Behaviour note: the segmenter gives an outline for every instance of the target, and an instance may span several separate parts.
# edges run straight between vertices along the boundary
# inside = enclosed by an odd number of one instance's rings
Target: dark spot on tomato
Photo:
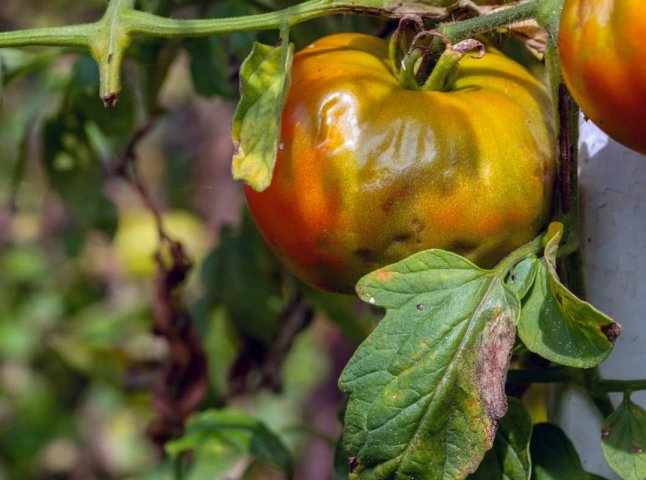
[[[353,253],[360,258],[365,261],[372,262],[376,260],[377,256],[375,252],[371,249],[367,248],[359,248],[353,251]]]

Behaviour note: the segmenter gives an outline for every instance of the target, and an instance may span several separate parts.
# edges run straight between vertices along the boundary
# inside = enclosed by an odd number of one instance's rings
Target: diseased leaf
[[[265,190],[270,184],[279,144],[281,112],[286,94],[289,88],[291,67],[293,55],[293,45],[285,44],[280,47],[273,47],[255,43],[252,51],[241,67],[241,97],[233,119],[232,136],[235,146],[233,161],[233,179],[244,181],[257,191]]]
[[[562,227],[555,227],[553,223],[548,232],[544,258],[539,263],[535,281],[523,304],[520,322],[518,326],[518,334],[529,350],[559,364],[581,368],[593,367],[605,359],[612,349],[614,341],[621,331],[620,325],[588,303],[581,300],[572,293],[559,281],[555,265],[557,249],[562,235]]]
[[[468,479],[475,480],[528,480],[531,473],[531,464],[529,454],[529,447],[532,429],[532,421],[522,402],[512,397],[508,399],[509,405],[508,411],[499,424],[493,448],[487,452],[478,470]]]
[[[616,410],[607,419],[603,428],[601,448],[608,465],[624,480],[642,480],[646,478],[646,411],[631,400],[630,395],[625,395],[623,401]]]
[[[588,480],[589,476],[583,469],[579,456],[571,442],[565,434],[558,426],[548,423],[534,425],[530,447],[532,463],[532,480]]]
[[[515,336],[514,328],[520,307],[517,297],[506,285],[497,270],[483,270],[458,255],[438,250],[429,250],[374,272],[359,281],[357,290],[362,300],[387,308],[386,316],[355,353],[342,374],[339,382],[341,389],[349,394],[344,433],[345,449],[358,460],[352,478],[364,479],[462,479],[476,470],[485,453],[493,444],[498,421],[507,411],[504,383]]]
[[[196,414],[188,420],[184,436],[166,443],[166,451],[173,458],[191,450],[195,457],[195,467],[208,473],[208,477],[201,477],[189,474],[189,478],[216,478],[230,468],[244,455],[251,455],[255,460],[275,466],[285,473],[288,478],[293,478],[293,458],[280,438],[271,431],[261,422],[235,410],[225,409],[223,410],[209,410]]]

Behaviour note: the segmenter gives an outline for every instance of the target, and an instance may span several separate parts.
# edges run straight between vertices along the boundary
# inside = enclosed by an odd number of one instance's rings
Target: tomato
[[[305,282],[325,290],[348,292],[362,275],[424,249],[439,248],[457,252],[484,267],[494,266],[503,256],[533,238],[548,219],[554,171],[554,142],[549,99],[545,87],[521,66],[493,49],[481,59],[463,58],[453,90],[447,93],[404,89],[389,68],[387,42],[374,37],[357,34],[338,34],[321,39],[295,55],[290,88],[282,114],[281,143],[271,186],[260,194],[245,186],[245,192],[250,211],[271,249]]]
[[[615,140],[639,152],[646,154],[646,58],[646,43],[643,38],[646,27],[646,8],[643,0],[566,0],[561,18],[558,48],[563,73],[566,84],[585,115]]]

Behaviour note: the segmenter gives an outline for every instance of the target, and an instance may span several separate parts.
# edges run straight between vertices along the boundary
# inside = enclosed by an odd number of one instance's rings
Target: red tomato
[[[560,23],[559,52],[564,79],[574,98],[585,114],[589,118],[610,136],[619,142],[639,152],[646,154],[646,2],[642,0],[566,0]]]

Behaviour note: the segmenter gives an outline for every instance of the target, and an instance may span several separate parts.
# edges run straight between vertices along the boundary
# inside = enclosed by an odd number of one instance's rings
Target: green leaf
[[[534,256],[529,258],[525,259],[513,267],[510,272],[508,277],[507,282],[511,289],[517,294],[518,298],[522,299],[526,296],[533,284],[539,267],[539,262]]]
[[[535,281],[523,305],[518,331],[519,336],[529,350],[559,364],[581,368],[593,367],[605,359],[612,350],[614,341],[621,331],[620,325],[588,303],[581,300],[568,290],[559,280],[556,271],[556,255],[562,232],[562,225],[559,229],[551,226],[547,236],[544,258],[539,262]]]
[[[515,335],[514,327],[519,314],[519,301],[496,270],[483,270],[458,255],[439,250],[428,250],[372,273],[359,281],[357,290],[362,300],[387,308],[386,316],[356,352],[341,375],[339,387],[350,396],[345,416],[344,440],[346,449],[358,462],[352,478],[369,479],[461,479],[476,470],[485,453],[493,444],[498,421],[507,411],[504,383]]]
[[[221,39],[225,41],[229,52],[234,55],[238,62],[242,62],[247,56],[249,51],[253,48],[254,42],[258,36],[258,32],[248,31],[250,32],[232,32]],[[235,0],[221,0],[214,5],[210,17],[219,18],[242,17],[256,13],[250,6],[247,1]]]
[[[96,63],[91,56],[86,55],[79,58],[74,66],[68,101],[67,111],[77,116],[81,122],[90,122],[96,125],[106,139],[113,143],[113,151],[117,153],[129,142],[134,131],[136,122],[135,113],[135,102],[130,84],[125,81],[119,94],[119,100],[113,108],[105,108],[99,100],[99,71]]]
[[[601,449],[608,464],[623,480],[643,480],[646,476],[646,411],[630,399],[630,395],[626,394],[621,404],[607,419],[603,427]]]
[[[290,81],[290,73],[293,54],[293,45],[285,43],[280,47],[273,47],[255,43],[252,51],[241,67],[241,98],[233,118],[232,136],[235,146],[235,152],[233,158],[233,179],[246,181],[256,191],[262,191],[270,185],[279,145],[281,112]]]
[[[55,58],[62,56],[65,52],[61,49],[49,49],[42,51],[28,51],[23,49],[13,48],[3,48],[0,52],[0,92],[2,91],[2,87],[46,65]]]
[[[293,459],[283,442],[261,422],[235,410],[226,409],[222,410],[208,410],[192,416],[187,423],[185,434],[179,439],[170,441],[166,445],[166,452],[173,458],[191,450],[200,462],[206,462],[210,467],[210,473],[208,478],[218,478],[216,474],[225,472],[234,463],[236,458],[245,455],[251,455],[255,460],[272,465],[278,468],[291,478],[293,474]]]
[[[209,37],[205,38],[193,38],[185,40],[183,45],[191,57],[190,68],[191,76],[195,90],[198,94],[209,97],[214,96],[221,96],[227,98],[236,98],[236,91],[230,82],[231,72],[228,56],[222,38],[218,37]]]
[[[476,473],[468,478],[472,480],[528,480],[531,473],[531,464],[529,454],[529,447],[532,428],[532,421],[521,401],[511,397],[509,401],[509,407],[508,411],[499,424],[493,448],[487,452],[482,463]]]
[[[579,456],[571,442],[565,434],[558,426],[548,423],[542,423],[534,426],[530,447],[530,452],[533,465],[531,480],[588,480],[589,476],[583,469]]]
[[[74,112],[61,111],[59,115],[52,118],[45,123],[43,135],[44,139],[43,161],[49,184],[61,198],[69,210],[74,214],[75,225],[80,232],[93,228],[103,231],[110,236],[114,235],[117,225],[117,212],[116,207],[101,190],[107,175],[96,153],[90,144],[88,137],[81,120]]]
[[[228,383],[230,370],[234,363],[237,357],[239,348],[239,341],[229,323],[229,320],[225,310],[221,308],[216,308],[209,316],[209,320],[205,337],[203,342],[207,355],[208,363],[209,383],[216,397],[220,399],[224,399],[228,391]]]
[[[278,328],[278,319],[285,305],[280,282],[275,281],[277,265],[275,258],[267,249],[251,220],[246,215],[241,230],[237,232],[226,225],[221,231],[217,248],[203,261],[201,274],[205,288],[204,307],[207,312],[213,307],[224,306],[233,324],[244,333],[267,344],[272,343]]]

